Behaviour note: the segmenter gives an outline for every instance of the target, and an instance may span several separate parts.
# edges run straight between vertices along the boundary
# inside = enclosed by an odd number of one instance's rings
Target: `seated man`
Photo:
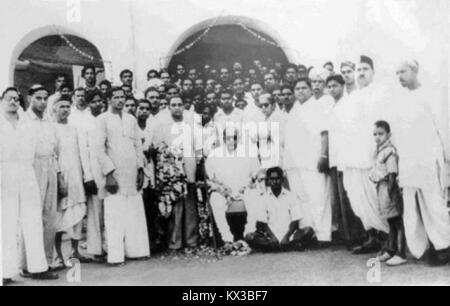
[[[233,128],[224,130],[224,144],[211,152],[205,163],[205,167],[209,185],[211,190],[210,202],[214,218],[218,229],[224,242],[229,243],[236,241],[243,240],[244,236],[243,230],[238,234],[235,230],[233,235],[226,217],[228,212],[242,211],[247,212],[247,220],[253,220],[255,215],[253,207],[255,203],[249,188],[253,188],[256,175],[259,169],[259,165],[257,157],[248,156],[243,149],[241,143],[238,143],[238,131]],[[239,226],[242,230],[245,226],[245,222]]]
[[[262,204],[258,212],[258,216],[256,226],[256,232],[246,235],[246,241],[253,250],[264,252],[289,251],[295,250],[302,251],[313,242],[314,233],[312,228],[308,227],[301,229],[301,223],[303,216],[300,205],[300,201],[295,194],[283,188],[283,170],[278,167],[267,169],[267,180],[269,188],[267,192],[262,198]]]

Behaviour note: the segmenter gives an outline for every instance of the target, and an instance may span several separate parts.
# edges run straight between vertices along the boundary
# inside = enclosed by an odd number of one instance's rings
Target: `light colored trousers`
[[[1,176],[2,234],[2,256],[3,278],[12,278],[17,275],[20,269],[27,269],[31,273],[38,273],[47,271],[48,267],[44,249],[43,233],[42,212],[39,193],[39,189],[36,180],[34,171],[31,166],[25,166],[18,163],[5,163],[1,165],[2,170],[0,174]]]
[[[150,256],[150,249],[147,228],[144,206],[141,193],[134,196],[111,195],[105,198],[104,202],[106,237],[108,244],[108,263],[114,264],[124,262],[126,258],[138,258]]]
[[[389,226],[387,220],[381,217],[376,186],[369,178],[370,169],[347,168],[344,172],[344,186],[348,195],[352,209],[356,216],[360,218],[365,230],[368,231],[373,229],[387,233],[389,233]]]
[[[287,172],[287,174],[291,191],[297,194],[300,199],[302,206],[302,210],[305,215],[305,225],[312,227],[318,240],[320,241],[327,242],[331,241],[332,225],[331,189],[331,184],[330,177],[327,175],[314,170],[298,169],[292,169]]]
[[[418,188],[406,187],[403,188],[404,207],[404,219],[405,233],[409,249],[416,258],[422,257],[425,252],[429,247],[430,240],[436,250],[443,250],[450,247],[450,219],[447,204],[447,197],[446,192],[442,192],[437,184],[435,190],[427,191]]]
[[[54,257],[54,251],[56,230],[57,212],[57,175],[56,164],[53,157],[45,157],[41,158],[35,158],[34,167],[41,197],[43,228],[43,232],[45,251],[47,259],[48,265],[52,265]]]
[[[87,252],[92,255],[96,255],[101,256],[103,253],[103,244],[104,240],[103,238],[104,218],[103,201],[96,195],[90,195],[87,200]]]

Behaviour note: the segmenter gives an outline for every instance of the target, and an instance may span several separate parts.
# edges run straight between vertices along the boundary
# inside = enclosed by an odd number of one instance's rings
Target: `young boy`
[[[370,174],[370,180],[377,184],[377,191],[379,207],[381,216],[387,219],[390,227],[390,231],[387,245],[377,258],[382,262],[386,262],[387,266],[398,266],[406,263],[406,246],[405,235],[402,217],[403,203],[401,194],[397,183],[398,165],[398,156],[395,148],[390,141],[391,135],[390,125],[385,121],[376,121],[375,126],[374,135],[377,146],[377,150],[373,168]]]

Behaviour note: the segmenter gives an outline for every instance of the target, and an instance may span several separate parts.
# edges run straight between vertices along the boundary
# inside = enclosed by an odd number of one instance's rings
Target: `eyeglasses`
[[[265,103],[264,104],[260,104],[260,107],[263,108],[268,108],[272,105],[271,104]]]
[[[6,96],[4,99],[8,102],[14,101],[15,102],[19,102],[20,100],[20,98],[18,97],[14,97]]]

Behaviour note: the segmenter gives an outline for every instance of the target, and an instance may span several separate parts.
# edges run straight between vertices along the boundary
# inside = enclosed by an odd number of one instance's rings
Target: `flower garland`
[[[179,200],[187,196],[187,178],[184,172],[184,165],[183,154],[174,154],[164,142],[157,148],[156,179],[156,190],[158,194],[158,207],[162,216],[166,218],[170,217],[173,209],[173,205]]]

